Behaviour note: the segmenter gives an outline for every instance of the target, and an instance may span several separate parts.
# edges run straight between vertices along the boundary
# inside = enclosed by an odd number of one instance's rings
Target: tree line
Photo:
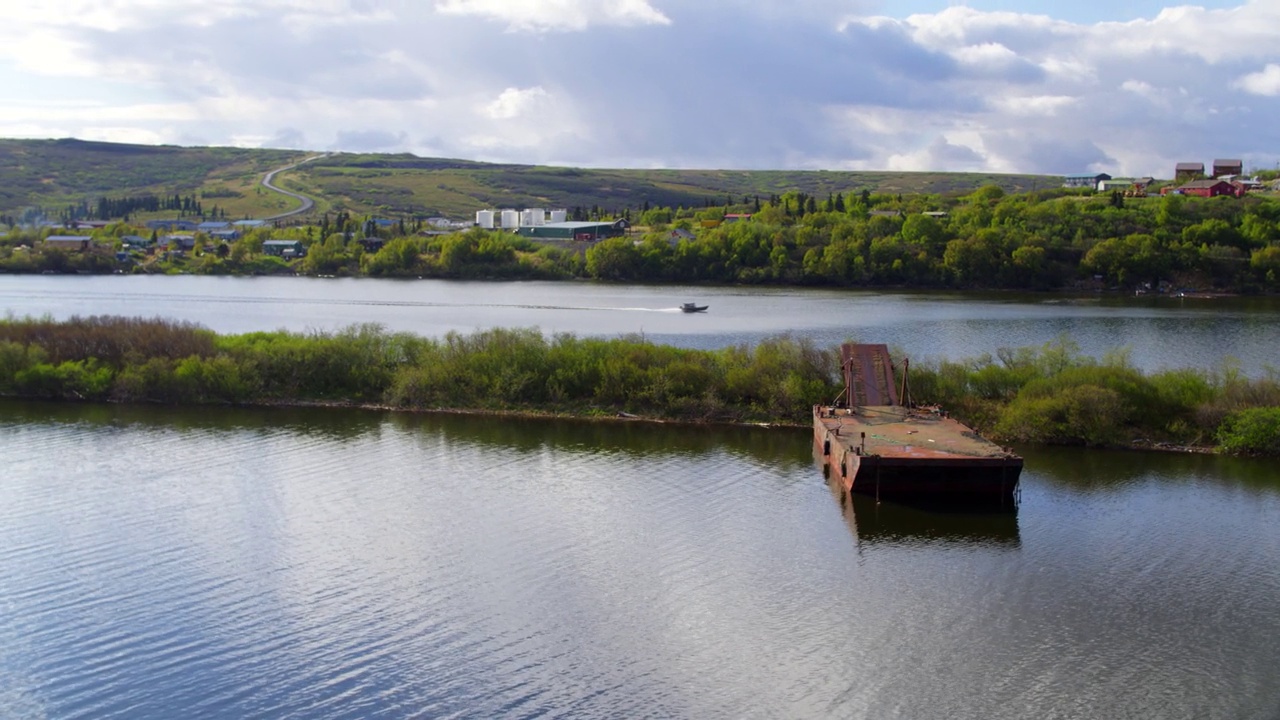
[[[1280,291],[1280,200],[1265,196],[1203,199],[1176,195],[1136,198],[1063,189],[1007,194],[993,185],[963,196],[877,194],[865,189],[820,198],[796,192],[699,208],[637,207],[637,232],[596,243],[542,242],[504,232],[473,229],[446,236],[424,235],[420,219],[381,223],[344,212],[322,215],[320,222],[271,231],[302,240],[307,255],[286,268],[303,273],[385,276],[503,278],[589,278],[612,281],[816,285],[843,287],[903,286],[907,287],[1021,289],[1117,288],[1129,291],[1189,288],[1251,293]],[[263,236],[254,232],[216,255],[225,262],[206,260],[181,268],[191,272],[236,273],[255,267]],[[14,258],[10,249],[30,235],[15,233],[0,243],[0,270],[25,271],[47,269],[38,257]]]

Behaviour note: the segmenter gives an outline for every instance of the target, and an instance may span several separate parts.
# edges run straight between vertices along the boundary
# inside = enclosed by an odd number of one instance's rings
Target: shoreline
[[[429,408],[400,407],[381,403],[367,403],[344,401],[275,400],[258,402],[208,404],[178,404],[41,398],[6,395],[0,397],[6,400],[141,407],[191,408],[206,407],[258,409],[310,409],[349,410],[399,414],[486,417],[508,420],[547,420],[592,423],[629,423],[649,425],[799,431],[812,431],[812,425],[785,421],[727,421],[662,418],[619,411],[597,414],[580,414],[558,411],[437,407]],[[1124,445],[1089,446],[1070,443],[1018,443],[1030,447],[1078,448],[1088,450],[1106,450],[1126,452],[1152,452],[1164,454],[1224,455],[1216,446],[1190,445],[1144,440],[1136,440]],[[995,443],[1002,440],[982,435]]]

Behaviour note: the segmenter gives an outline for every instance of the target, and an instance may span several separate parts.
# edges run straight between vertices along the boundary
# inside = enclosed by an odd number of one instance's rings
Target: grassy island
[[[66,320],[8,318],[0,322],[0,396],[129,403],[277,405],[333,404],[424,411],[477,411],[593,417],[626,416],[688,422],[808,424],[812,405],[832,400],[840,391],[838,352],[784,335],[753,346],[697,351],[654,344],[639,337],[604,339],[563,334],[547,337],[535,329],[500,329],[426,339],[365,324],[334,333],[262,332],[222,336],[200,326],[158,319],[91,317]],[[1231,367],[1216,371],[1180,370],[1145,373],[1133,367],[1123,351],[1094,360],[1064,341],[1037,348],[1006,350],[976,359],[913,364],[910,378],[915,401],[940,404],[996,440],[1100,446],[1200,447],[1245,454],[1280,455],[1280,375],[1249,379]]]

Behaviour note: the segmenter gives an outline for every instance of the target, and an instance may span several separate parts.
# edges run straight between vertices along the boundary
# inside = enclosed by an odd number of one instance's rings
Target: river
[[[1192,456],[1029,449],[1017,514],[948,516],[842,498],[823,481],[804,431],[506,420],[332,411],[139,408],[2,401],[0,419],[0,716],[7,718],[750,717],[929,718],[1275,718],[1280,709],[1280,484],[1272,462]]]
[[[1280,710],[1280,483],[1274,462],[1184,455],[1027,448],[1020,508],[1011,515],[941,515],[844,497],[824,483],[805,431],[508,420],[345,411],[130,407],[0,402],[0,718],[421,717],[1276,718]],[[789,332],[829,346],[848,338],[889,343],[916,358],[965,357],[1067,337],[1094,356],[1123,346],[1141,368],[1238,366],[1255,375],[1276,364],[1280,303],[1275,298],[1127,298],[608,285],[277,278],[27,276],[0,278],[0,308],[15,316],[125,315],[190,320],[222,332],[332,330],[367,321],[426,336],[504,326],[594,335],[642,334],[656,341],[710,349]],[[688,300],[712,306],[706,314],[684,315],[675,307]]]
[[[1093,357],[1124,348],[1135,365],[1147,370],[1190,367],[1213,369],[1235,366],[1254,377],[1280,364],[1280,298],[1200,298],[893,292],[818,289],[615,285],[584,282],[479,282],[275,277],[255,278],[182,276],[41,276],[0,277],[0,313],[66,318],[75,315],[161,316],[196,322],[220,332],[332,330],[370,321],[394,330],[432,336],[495,327],[538,327],[544,331],[606,336],[642,334],[652,341],[705,349],[752,342],[783,333],[809,338],[826,348],[849,339],[887,343],[915,359],[975,357],[1002,347],[1038,346],[1065,336]],[[686,300],[711,305],[708,313],[682,314],[677,307]]]

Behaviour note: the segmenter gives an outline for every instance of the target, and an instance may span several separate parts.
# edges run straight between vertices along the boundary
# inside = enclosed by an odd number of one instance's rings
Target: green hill
[[[0,140],[0,212],[12,213],[29,206],[55,206],[93,200],[104,195],[115,197],[147,193],[168,194],[204,191],[221,200],[231,200],[253,194],[259,177],[265,171],[305,157],[306,153],[293,151],[226,148],[155,146],[79,141],[72,139],[46,140]]]
[[[468,218],[478,209],[493,207],[601,208],[615,210],[653,205],[694,207],[797,191],[821,198],[835,192],[866,190],[881,193],[961,194],[992,183],[1012,192],[1057,185],[1057,177],[968,173],[591,169],[484,163],[408,155],[338,153],[278,176],[278,184],[315,197],[318,210],[346,210],[359,214]],[[53,208],[72,203],[93,202],[100,196],[197,194],[207,207],[215,203],[232,216],[262,217],[292,207],[293,202],[256,186],[263,172],[306,158],[308,153],[284,150],[130,145],[66,140],[0,140],[0,214],[12,214],[32,205]]]

